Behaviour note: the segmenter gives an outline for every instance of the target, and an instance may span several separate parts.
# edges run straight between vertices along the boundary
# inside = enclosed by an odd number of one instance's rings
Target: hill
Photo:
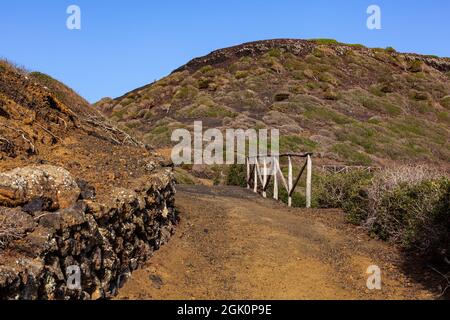
[[[72,90],[63,84],[42,73],[30,73],[15,67],[5,61],[0,61],[0,299],[59,299],[74,298],[81,299],[109,297],[117,293],[118,285],[168,239],[173,231],[176,218],[174,210],[174,186],[171,172],[166,168],[161,158],[146,149],[142,143],[115,127]],[[66,281],[73,265],[80,269],[82,282],[78,290],[70,290]]]
[[[204,127],[227,128],[256,128],[271,127],[281,129],[281,151],[314,151],[322,163],[361,165],[389,165],[406,162],[424,162],[447,166],[450,161],[450,59],[419,55],[398,53],[393,49],[371,49],[358,45],[347,45],[329,40],[297,40],[282,39],[248,43],[233,47],[215,51],[208,55],[191,61],[163,79],[128,93],[116,99],[105,98],[97,103],[96,107],[125,130],[139,136],[143,141],[163,148],[171,145],[170,138],[173,128],[190,128],[195,120],[203,120]]]

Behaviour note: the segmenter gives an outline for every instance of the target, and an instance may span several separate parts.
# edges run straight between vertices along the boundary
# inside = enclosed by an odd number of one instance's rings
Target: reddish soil
[[[145,268],[133,274],[132,278],[120,292],[118,299],[327,299],[434,299],[435,294],[417,282],[413,276],[404,269],[402,254],[388,244],[368,237],[365,232],[345,223],[342,212],[335,210],[313,210],[291,209],[273,201],[264,199],[240,188],[222,187],[183,186],[178,189],[177,206],[182,219],[176,235],[169,243],[156,253]],[[365,271],[372,265],[378,265],[382,271],[382,290],[367,290],[366,282],[368,277]]]

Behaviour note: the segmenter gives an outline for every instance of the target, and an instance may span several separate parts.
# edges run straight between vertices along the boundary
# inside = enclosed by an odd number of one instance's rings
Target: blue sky
[[[450,56],[450,0],[421,1],[393,0],[220,0],[124,0],[2,0],[0,6],[0,29],[2,33],[0,44],[0,57],[6,58],[30,69],[45,72],[69,85],[92,103],[105,96],[115,97],[166,75],[192,58],[206,54],[213,50],[249,41],[276,38],[333,38],[343,42],[360,43],[372,47],[383,47],[392,46],[401,51]],[[67,7],[72,4],[79,5],[82,13],[82,30],[71,30],[66,29]],[[370,30],[366,27],[367,7],[372,4],[380,6],[382,13],[382,30]]]

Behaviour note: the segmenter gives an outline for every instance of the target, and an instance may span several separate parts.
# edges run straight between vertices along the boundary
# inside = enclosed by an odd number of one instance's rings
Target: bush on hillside
[[[450,180],[446,178],[442,178],[437,180],[427,180],[415,185],[402,184],[399,186],[383,195],[380,205],[375,211],[371,225],[371,230],[383,238],[399,244],[406,249],[415,251],[421,254],[434,257],[442,254],[447,255],[450,251]]]
[[[341,208],[345,210],[349,221],[358,224],[363,222],[367,217],[368,195],[367,191],[371,181],[373,174],[363,171],[359,170],[347,173],[333,174],[318,177],[317,182],[314,183],[315,189],[313,195],[319,207],[324,208]]]
[[[369,202],[368,215],[365,226],[382,238],[400,244],[403,248],[413,250],[423,254],[427,253],[436,254],[440,249],[448,251],[448,242],[450,231],[450,179],[442,175],[439,171],[423,166],[404,166],[396,168],[389,169],[377,175],[368,191]]]
[[[243,165],[239,165],[235,164],[229,166],[228,169],[226,177],[226,184],[232,186],[248,187],[247,186],[246,176],[247,174],[246,167]]]
[[[430,258],[437,258],[448,257],[450,250],[450,179],[442,175],[439,171],[423,166],[404,166],[385,170],[374,175],[357,171],[355,172],[324,176],[320,178],[316,186],[316,195],[318,205],[323,208],[343,208],[349,221],[363,225],[367,230],[383,239],[398,244],[403,248]]]

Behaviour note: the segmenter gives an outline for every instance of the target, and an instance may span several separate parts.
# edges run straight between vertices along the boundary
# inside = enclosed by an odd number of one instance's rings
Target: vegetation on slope
[[[170,146],[170,134],[173,128],[191,127],[194,120],[203,120],[205,128],[211,127],[226,128],[232,127],[247,128],[273,127],[281,130],[281,148],[286,151],[315,151],[325,162],[368,165],[418,161],[447,165],[450,159],[449,129],[450,95],[450,60],[410,54],[401,54],[392,49],[370,49],[355,45],[344,45],[333,41],[271,40],[252,43],[216,51],[205,57],[195,59],[165,78],[150,85],[135,90],[117,99],[104,99],[97,103],[97,107],[127,130],[134,132],[147,142],[156,143],[159,147]]]

